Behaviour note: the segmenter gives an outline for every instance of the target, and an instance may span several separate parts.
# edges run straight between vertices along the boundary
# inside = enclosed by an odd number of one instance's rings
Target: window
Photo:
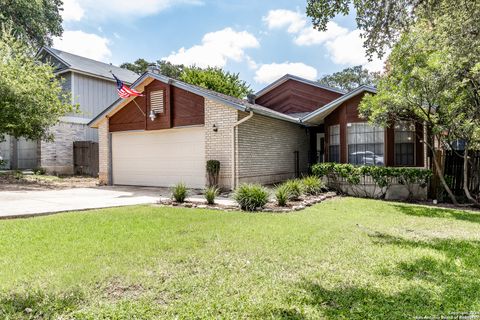
[[[340,161],[340,125],[334,125],[329,127],[329,152],[328,156],[330,162],[335,162],[339,163]]]
[[[164,91],[162,90],[157,90],[155,91],[151,91],[150,94],[150,109],[155,113],[163,113],[164,111]]]
[[[385,137],[383,128],[369,125],[368,123],[350,123],[347,125],[348,143],[348,162],[352,164],[361,165],[384,165],[384,141]]]
[[[411,123],[404,122],[400,122],[395,125],[394,129],[395,157],[395,165],[404,166],[413,166],[415,163],[414,157],[415,151],[415,125]]]

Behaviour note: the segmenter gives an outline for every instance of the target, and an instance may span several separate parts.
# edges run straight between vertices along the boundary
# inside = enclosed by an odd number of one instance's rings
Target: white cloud
[[[64,21],[79,21],[83,18],[84,14],[84,10],[77,1],[78,0],[64,0],[63,3],[63,10],[62,14],[61,14]]]
[[[350,65],[363,65],[371,71],[382,71],[383,67],[384,61],[376,58],[369,62],[366,56],[366,52],[363,46],[363,40],[360,36],[361,32],[358,29],[339,36],[336,38],[326,42],[326,46],[330,57],[335,64]]]
[[[301,46],[324,45],[327,50],[329,58],[336,64],[347,66],[362,65],[372,71],[383,71],[383,60],[377,59],[373,59],[373,61],[368,61],[365,50],[363,47],[363,40],[360,36],[360,32],[358,29],[351,31],[343,27],[332,21],[328,22],[326,31],[321,31],[315,30],[311,24],[307,22],[307,17],[297,12],[289,10],[280,9],[268,11],[268,15],[262,18],[266,22],[269,29],[284,29],[293,36],[293,41],[296,45]]]
[[[183,47],[177,51],[162,59],[170,62],[174,64],[183,64],[189,66],[194,64],[200,67],[224,67],[229,59],[239,62],[246,60],[245,49],[250,48],[255,48],[260,46],[258,40],[251,34],[245,31],[238,32],[229,27],[225,29],[205,34],[201,44],[193,46],[187,49]]]
[[[152,15],[177,5],[203,5],[203,0],[137,0],[133,1],[129,0],[118,0],[114,1],[108,0],[81,0],[81,9],[88,13],[88,18],[96,20],[97,19],[116,19],[120,18],[125,19],[129,19]],[[66,0],[66,2],[74,2],[78,4],[75,0]]]
[[[309,46],[323,43],[329,40],[331,40],[348,33],[348,29],[340,26],[332,21],[327,23],[327,31],[319,31],[310,26],[302,29],[294,39],[294,41],[297,45],[304,46]]]
[[[294,11],[282,9],[278,9],[276,10],[270,10],[267,15],[263,17],[263,20],[267,25],[269,29],[274,29],[287,28],[288,33],[296,33],[305,27],[306,23],[305,17],[299,13]]]
[[[280,63],[264,64],[257,70],[254,78],[256,82],[264,84],[270,83],[285,75],[286,74],[290,74],[294,75],[311,80],[317,79],[318,74],[317,70],[313,67],[302,63],[294,63],[286,62],[284,63]]]
[[[54,38],[53,47],[62,50],[75,54],[96,60],[107,62],[112,55],[112,54],[108,46],[110,42],[108,39],[95,34],[87,33],[79,30],[77,31],[65,31],[61,38]]]

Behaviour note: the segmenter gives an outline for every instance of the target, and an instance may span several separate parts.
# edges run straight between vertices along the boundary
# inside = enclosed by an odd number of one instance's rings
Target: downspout
[[[236,166],[235,168],[236,160],[236,147],[235,149],[236,142],[235,144],[236,138],[235,140],[236,129],[240,124],[245,122],[251,118],[253,117],[254,113],[250,109],[250,114],[246,117],[238,121],[233,125],[232,130],[232,164],[231,169],[232,175],[232,183],[231,181],[232,186],[232,190],[234,190],[236,186]]]

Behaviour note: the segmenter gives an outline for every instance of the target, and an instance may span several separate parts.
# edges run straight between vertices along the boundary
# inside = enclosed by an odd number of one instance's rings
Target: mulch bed
[[[262,208],[257,208],[256,212],[271,212],[280,213],[298,211],[302,210],[313,205],[335,197],[338,195],[334,192],[327,192],[313,196],[303,196],[297,201],[289,201],[285,207],[279,207],[275,201],[271,200]],[[205,209],[229,211],[237,211],[241,208],[237,205],[225,205],[219,204],[209,205],[205,202],[193,201],[188,201],[181,203],[176,202],[172,200],[160,200],[157,205],[164,206],[175,207],[192,208]]]

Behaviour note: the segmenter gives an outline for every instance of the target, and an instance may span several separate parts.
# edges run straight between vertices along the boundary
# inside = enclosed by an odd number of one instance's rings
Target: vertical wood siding
[[[74,103],[78,103],[80,108],[81,113],[72,115],[72,116],[91,119],[93,118],[101,112],[118,98],[114,82],[100,79],[84,75],[78,73],[74,73],[73,78],[73,87]]]

